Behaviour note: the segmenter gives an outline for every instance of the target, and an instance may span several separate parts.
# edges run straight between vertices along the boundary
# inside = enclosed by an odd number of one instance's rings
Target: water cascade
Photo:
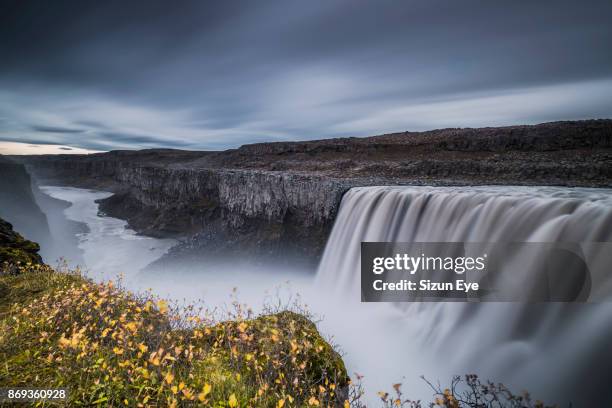
[[[353,188],[345,194],[317,273],[318,287],[334,290],[349,303],[358,303],[360,291],[360,243],[364,241],[408,242],[559,242],[578,243],[588,255],[590,268],[597,274],[593,289],[603,301],[589,304],[571,303],[408,303],[359,305],[364,314],[375,308],[381,320],[394,315],[393,326],[377,347],[379,358],[389,360],[374,369],[393,367],[393,372],[411,376],[419,371],[437,376],[434,380],[448,382],[451,375],[474,372],[522,389],[528,389],[536,396],[566,405],[569,400],[580,406],[611,384],[607,370],[612,366],[612,356],[608,349],[612,341],[612,277],[601,251],[610,251],[612,239],[612,190],[546,187],[486,187],[375,187]],[[371,315],[363,319],[364,333],[376,316]],[[418,360],[418,370],[411,368]]]

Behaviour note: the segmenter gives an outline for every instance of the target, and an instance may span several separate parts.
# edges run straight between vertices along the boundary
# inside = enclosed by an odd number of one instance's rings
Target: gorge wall
[[[47,157],[27,158],[28,168],[41,183],[69,185],[113,191],[116,195],[100,201],[100,209],[102,213],[127,220],[132,228],[147,235],[162,237],[177,237],[186,239],[176,251],[180,251],[182,257],[205,247],[208,255],[224,255],[234,250],[255,255],[269,255],[287,251],[298,257],[311,258],[322,250],[343,193],[354,184],[344,180],[329,178],[322,175],[286,173],[239,169],[197,168],[173,164],[164,166],[147,164],[129,159],[130,155],[112,152],[96,157]],[[161,153],[155,151],[142,154],[153,156]],[[175,152],[164,152],[160,154],[175,154]]]
[[[37,204],[34,195],[34,191],[37,187],[33,184],[30,176],[26,170],[24,165],[13,160],[0,156],[0,217],[4,219],[14,226],[25,238],[38,242],[42,242],[49,243],[51,239],[47,218]]]
[[[148,235],[181,237],[184,241],[169,255],[212,254],[236,250],[256,255],[270,256],[290,254],[316,260],[322,251],[344,192],[354,186],[418,184],[435,185],[492,184],[589,186],[594,187],[612,186],[612,120],[547,123],[542,125],[476,129],[448,129],[418,133],[401,133],[372,137],[255,144],[220,152],[198,152],[160,149],[137,151],[116,151],[92,155],[29,156],[19,158],[40,182],[94,188],[112,191],[116,194],[100,203],[101,212],[127,220],[134,229]]]

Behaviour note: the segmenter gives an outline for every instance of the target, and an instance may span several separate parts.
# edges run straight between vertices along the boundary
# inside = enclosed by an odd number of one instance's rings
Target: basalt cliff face
[[[206,248],[207,255],[235,250],[255,255],[271,255],[288,252],[298,257],[313,258],[321,251],[334,218],[343,193],[354,184],[344,180],[331,178],[321,175],[257,170],[191,167],[182,161],[160,165],[157,156],[183,158],[184,152],[164,151],[114,152],[99,155],[70,157],[32,157],[24,159],[31,172],[43,183],[59,184],[109,190],[116,194],[100,202],[100,211],[105,214],[128,220],[131,227],[148,235],[164,237],[171,236],[186,239],[175,251],[185,255]]]
[[[198,152],[170,150],[117,151],[86,156],[32,156],[20,158],[35,176],[44,182],[110,190],[117,194],[99,203],[101,212],[127,220],[134,229],[150,235],[183,237],[185,241],[172,252],[194,253],[235,250],[262,255],[294,254],[315,260],[322,249],[344,192],[353,186],[392,184],[532,184],[603,187],[612,185],[612,120],[558,122],[532,126],[474,129],[449,129],[419,133],[401,133],[372,137],[255,144],[221,152]]]
[[[22,164],[8,158],[0,156],[0,216],[13,225],[25,238],[46,243],[51,240],[47,218],[38,206],[34,196],[37,186],[33,184],[30,176]]]

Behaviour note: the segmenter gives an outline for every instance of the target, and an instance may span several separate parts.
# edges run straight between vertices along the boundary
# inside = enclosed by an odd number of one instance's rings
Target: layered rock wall
[[[24,165],[8,158],[0,155],[0,216],[13,225],[25,238],[41,242],[50,242],[50,233],[46,217],[37,204],[32,191],[37,188],[33,183],[30,176],[26,170]]]
[[[211,240],[233,243],[243,251],[268,254],[286,251],[307,257],[320,254],[344,192],[355,184],[318,175],[307,175],[262,171],[190,168],[177,166],[164,167],[125,162],[112,158],[106,159],[75,157],[64,160],[41,157],[28,160],[28,167],[42,182],[111,190],[117,194],[100,202],[100,208],[105,214],[125,219],[137,230],[150,235],[189,238],[192,246],[211,246]]]

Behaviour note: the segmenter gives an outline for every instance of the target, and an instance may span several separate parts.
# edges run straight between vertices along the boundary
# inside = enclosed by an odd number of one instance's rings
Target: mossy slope
[[[25,239],[18,233],[14,231],[11,224],[0,218],[0,265],[4,264],[4,263],[12,265],[41,264],[42,260],[39,254],[40,246],[36,243]]]
[[[0,386],[66,387],[70,389],[68,405],[139,406],[213,406],[217,407],[316,406],[344,405],[348,378],[341,358],[319,334],[312,322],[299,314],[284,312],[255,318],[218,322],[200,320],[197,313],[179,314],[163,300],[135,296],[109,284],[95,284],[73,273],[57,272],[44,265],[32,267],[18,275],[0,274],[0,382]]]

